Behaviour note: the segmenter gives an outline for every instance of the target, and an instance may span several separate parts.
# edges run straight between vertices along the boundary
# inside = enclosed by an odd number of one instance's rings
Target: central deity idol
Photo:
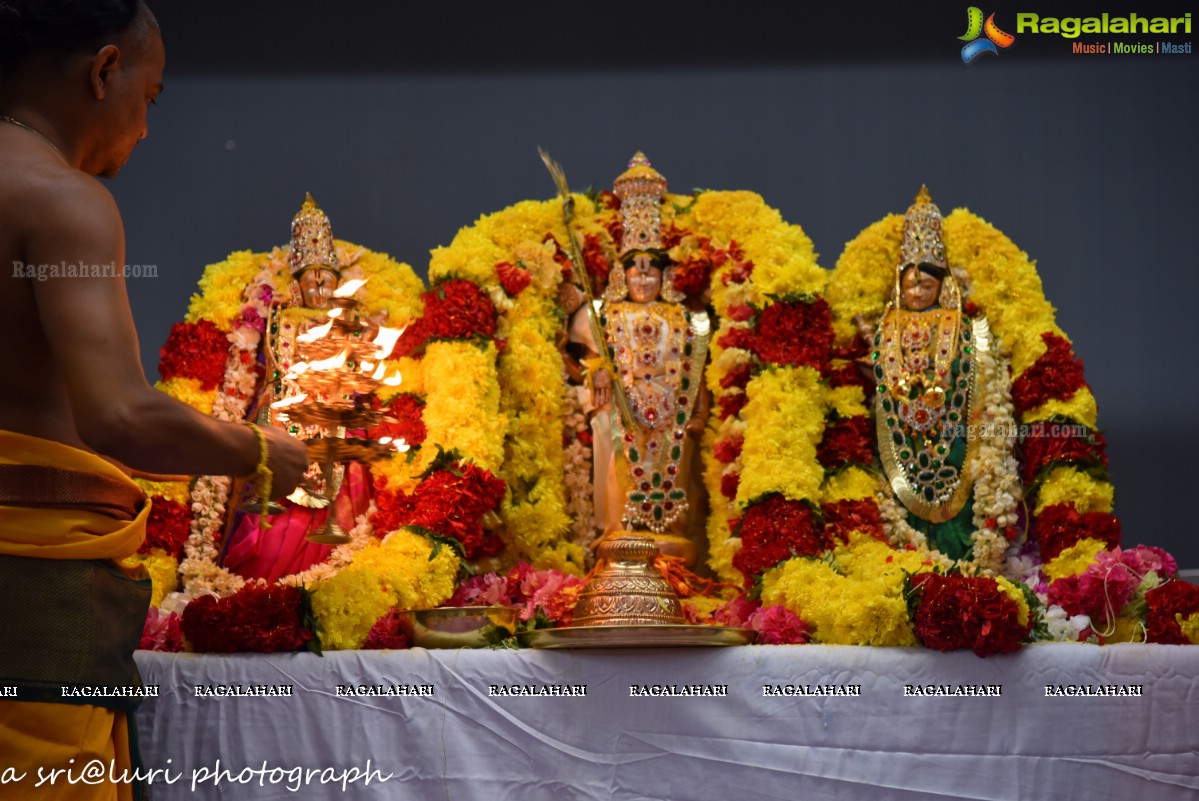
[[[595,465],[597,524],[607,533],[618,530],[647,531],[655,535],[663,552],[677,554],[694,563],[696,547],[686,536],[686,513],[695,497],[700,478],[691,468],[694,441],[704,425],[703,376],[711,324],[705,311],[691,312],[682,305],[683,296],[672,286],[670,258],[663,247],[661,207],[668,183],[639,151],[613,186],[619,200],[622,230],[618,262],[614,265],[603,298],[601,321],[606,347],[615,375],[602,365],[592,372],[593,402],[601,419],[595,442]],[[626,417],[613,410],[613,394],[622,392],[632,415]]]

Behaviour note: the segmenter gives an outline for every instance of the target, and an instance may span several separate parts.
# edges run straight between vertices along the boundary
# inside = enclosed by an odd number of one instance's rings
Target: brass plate
[[[520,643],[536,648],[635,648],[731,646],[752,644],[757,634],[751,629],[717,626],[664,624],[659,625],[607,626],[590,626],[543,629],[522,632],[517,635]]]

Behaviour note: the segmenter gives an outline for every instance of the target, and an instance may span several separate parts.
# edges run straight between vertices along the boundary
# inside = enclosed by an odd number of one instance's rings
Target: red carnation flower
[[[824,372],[828,385],[832,388],[847,386],[860,386],[863,390],[865,399],[868,403],[872,399],[875,388],[874,382],[864,375],[858,367],[857,363],[851,361],[839,366],[829,365]]]
[[[518,267],[506,261],[496,263],[495,269],[499,280],[503,288],[508,295],[515,297],[531,284],[532,278],[530,272],[522,267]]]
[[[722,475],[721,480],[721,494],[726,498],[730,500],[735,500],[739,486],[740,474],[736,472],[731,472]]]
[[[721,440],[715,443],[714,450],[714,455],[716,460],[724,464],[730,464],[736,461],[742,451],[744,440],[743,435],[735,435],[729,438]]]
[[[736,415],[742,410],[748,401],[747,393],[741,392],[727,394],[719,398],[718,405],[720,409],[719,415],[719,419],[723,420]]]
[[[855,500],[844,500],[822,506],[821,512],[825,522],[824,537],[829,542],[839,541],[846,542],[850,533],[856,531],[867,533],[879,539],[886,539],[882,518],[876,502],[871,498]]]
[[[1079,513],[1072,504],[1064,502],[1046,507],[1033,520],[1033,532],[1043,561],[1048,562],[1083,538],[1091,538],[1104,542],[1109,550],[1120,544],[1121,530],[1118,518],[1110,513],[1096,512]]]
[[[423,411],[425,404],[421,398],[413,394],[405,393],[396,396],[382,409],[390,419],[369,430],[368,435],[370,439],[379,439],[383,437],[390,437],[394,440],[403,440],[411,447],[416,447],[423,443],[427,435],[427,430],[423,420]]]
[[[597,284],[606,284],[611,270],[611,264],[599,239],[598,235],[592,233],[585,236],[581,255],[587,270]]]
[[[192,516],[190,507],[162,497],[153,497],[151,510],[147,520],[146,537],[137,552],[148,555],[154,548],[159,548],[169,555],[178,558],[184,544],[189,536]]]
[[[1155,588],[1146,593],[1148,612],[1146,617],[1147,637],[1148,642],[1189,645],[1190,641],[1183,633],[1177,616],[1187,617],[1199,611],[1199,585],[1177,579]]]
[[[720,382],[720,387],[727,390],[734,387],[745,389],[747,386],[752,376],[752,364],[742,364],[725,375]]]
[[[755,316],[756,312],[751,306],[743,304],[730,305],[727,311],[727,316],[732,320],[738,322],[745,322],[751,319]]]
[[[489,296],[473,282],[463,279],[449,279],[423,295],[425,310],[423,320],[429,338],[446,339],[465,339],[476,336],[494,337],[497,326],[497,312]]]
[[[822,298],[811,302],[776,302],[767,307],[759,318],[753,350],[763,362],[794,366],[809,366],[824,372],[828,363],[833,337],[829,307]]]
[[[223,383],[230,346],[226,333],[209,320],[203,319],[196,323],[179,322],[172,326],[166,342],[160,350],[159,374],[165,380],[177,377],[196,379],[203,390],[211,390]]]
[[[740,521],[741,548],[734,557],[733,564],[745,577],[748,586],[762,572],[793,556],[817,555],[830,547],[828,540],[817,529],[812,509],[806,502],[789,500],[777,492],[748,508]]]
[[[483,529],[482,518],[498,506],[506,491],[506,482],[472,463],[463,463],[452,469],[437,470],[420,483],[412,496],[412,504],[407,514],[400,513],[401,524],[426,528],[440,535],[455,539],[462,543],[467,560],[496,554],[504,547],[501,539]]]
[[[1082,362],[1074,354],[1068,341],[1050,332],[1045,332],[1041,335],[1048,349],[1040,358],[1012,383],[1012,398],[1016,412],[1020,415],[1043,404],[1050,399],[1067,400],[1085,385]]]
[[[933,573],[922,573],[912,577],[912,586],[920,591],[919,602],[913,619],[914,631],[924,645],[939,651],[947,651],[969,648],[980,657],[1017,651],[1030,632],[1031,622],[1021,625],[1019,621],[1020,607],[1000,589],[996,581],[990,577],[953,575],[945,576]]]
[[[409,647],[412,632],[408,617],[394,608],[381,616],[372,627],[365,641],[361,646],[363,650],[404,649]]]
[[[870,465],[873,459],[873,437],[869,420],[864,414],[851,417],[839,419],[831,423],[826,427],[823,438],[817,449],[818,460],[826,470],[834,470],[843,465],[852,463]]]
[[[248,651],[268,653],[295,651],[307,645],[314,635],[302,625],[306,600],[303,589],[289,586],[248,584],[232,596],[219,600],[214,596],[204,596],[194,600],[185,607],[181,622],[182,630],[195,651],[225,653]]]
[[[754,332],[749,328],[740,326],[731,327],[725,334],[718,338],[717,343],[721,348],[740,348],[746,350],[752,350],[755,343]]]
[[[1107,468],[1106,444],[1102,434],[1088,430],[1085,436],[1075,436],[1069,432],[1069,424],[1039,422],[1031,425],[1028,434],[1022,441],[1023,477],[1026,484],[1030,484],[1043,469],[1066,464]]]
[[[388,357],[390,359],[400,359],[411,355],[424,346],[427,339],[422,319],[418,319],[405,327]]]

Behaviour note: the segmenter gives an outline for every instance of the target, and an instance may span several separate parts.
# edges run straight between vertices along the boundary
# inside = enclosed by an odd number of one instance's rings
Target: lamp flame
[[[301,393],[296,395],[276,401],[270,404],[271,408],[278,409],[288,407],[302,402],[308,398],[307,393]]]
[[[344,283],[334,291],[333,296],[337,298],[348,298],[353,295],[366,283],[367,279],[354,279]]]
[[[320,326],[313,327],[306,332],[297,336],[296,340],[303,343],[311,343],[328,335],[332,327],[332,320],[329,322]]]
[[[397,329],[381,327],[372,343],[377,347],[375,359],[384,359],[389,356],[399,338],[405,329]]]

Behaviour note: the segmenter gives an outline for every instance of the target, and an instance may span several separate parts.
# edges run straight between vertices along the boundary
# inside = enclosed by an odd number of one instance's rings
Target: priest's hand
[[[300,482],[310,462],[304,442],[273,426],[263,426],[262,431],[267,443],[268,459],[268,466],[272,472],[271,499],[279,499],[285,497],[293,491]]]

